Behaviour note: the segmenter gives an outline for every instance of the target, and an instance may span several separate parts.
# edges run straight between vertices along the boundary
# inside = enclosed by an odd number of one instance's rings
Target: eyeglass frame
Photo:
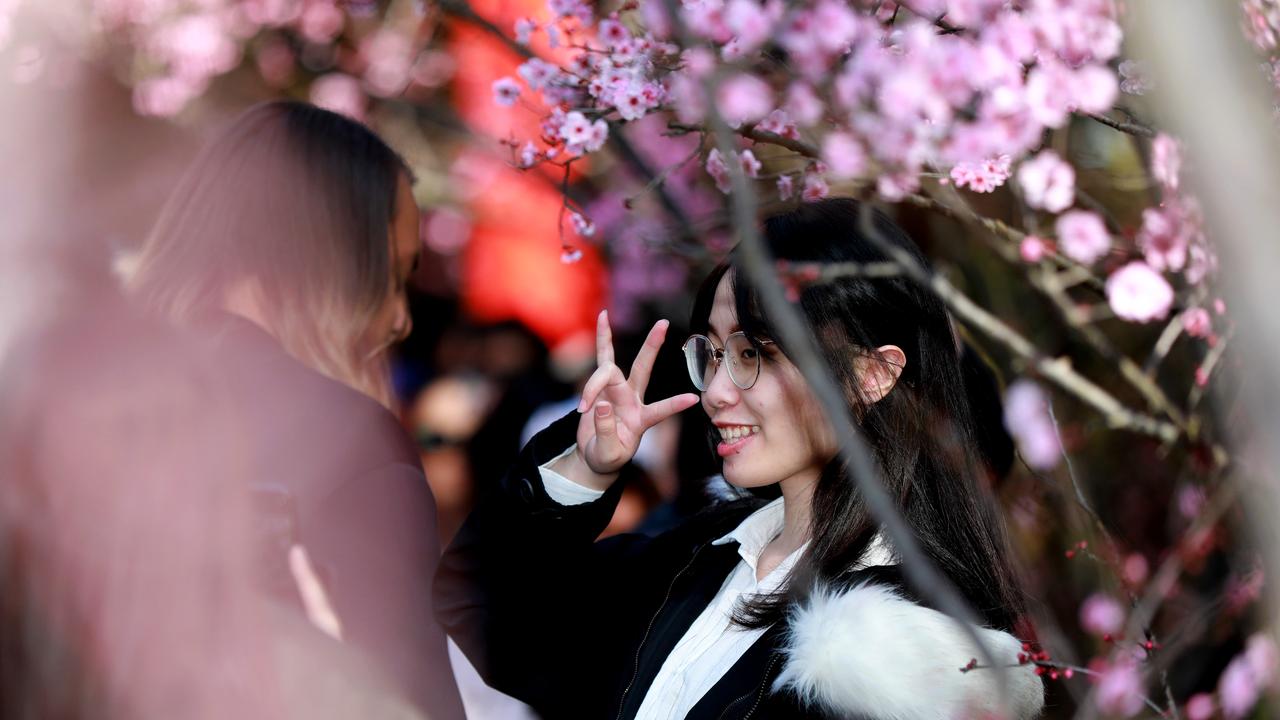
[[[711,377],[714,378],[727,353],[727,345],[732,337],[741,336],[749,342],[752,347],[760,347],[776,344],[775,341],[754,339],[747,335],[745,331],[740,330],[729,334],[725,339],[725,347],[717,347],[709,336],[697,333],[690,335],[681,346],[682,353],[686,356],[686,369],[693,384],[701,392],[706,392],[707,387],[701,387],[701,381],[695,377],[689,362],[689,354],[688,345],[696,338],[705,339],[712,349],[711,356],[713,368]],[[762,366],[757,358],[755,375],[745,386],[735,378],[731,369],[727,369],[730,380],[740,390],[750,390],[758,380]]]

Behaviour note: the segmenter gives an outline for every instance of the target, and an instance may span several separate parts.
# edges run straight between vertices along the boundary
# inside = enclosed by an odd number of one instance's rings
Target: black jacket
[[[717,592],[739,557],[735,545],[711,545],[759,506],[744,501],[715,507],[660,537],[624,535],[594,542],[611,518],[622,488],[618,482],[595,502],[562,507],[546,494],[537,468],[573,444],[578,415],[573,412],[530,440],[519,460],[491,494],[482,499],[445,554],[436,578],[435,605],[437,616],[489,684],[530,704],[545,718],[633,718],[667,655]],[[994,696],[991,673],[958,671],[975,653],[951,620],[908,599],[891,567],[862,570],[840,591],[818,591],[811,604],[794,612],[789,622],[769,628],[700,700],[686,717],[693,719],[870,717],[949,718],[988,707]],[[1034,717],[1042,703],[1041,681],[1027,667],[1011,673],[1017,717]],[[1021,643],[1003,632],[982,630],[998,654],[1013,662]]]
[[[434,501],[422,471],[416,448],[391,412],[367,396],[318,373],[289,356],[272,337],[252,323],[233,316],[219,316],[202,327],[214,362],[227,373],[238,426],[244,428],[246,472],[260,500],[259,511],[269,530],[303,544],[322,579],[342,625],[344,642],[362,652],[382,678],[431,718],[463,718],[463,709],[448,659],[445,636],[430,613],[431,583],[439,555]],[[283,556],[264,548],[277,587],[292,588]]]

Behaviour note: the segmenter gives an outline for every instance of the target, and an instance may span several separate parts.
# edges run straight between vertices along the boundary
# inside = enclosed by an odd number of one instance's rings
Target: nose
[[[705,407],[718,409],[733,405],[739,400],[741,391],[732,381],[729,375],[727,365],[730,359],[726,358],[718,364],[709,384],[703,394],[703,402]]]

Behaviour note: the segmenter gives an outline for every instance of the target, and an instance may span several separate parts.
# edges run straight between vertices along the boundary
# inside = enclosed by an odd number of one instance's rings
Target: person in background
[[[404,291],[421,251],[418,210],[412,192],[413,177],[403,160],[367,127],[346,117],[299,102],[274,101],[249,108],[205,148],[175,188],[150,236],[122,268],[127,293],[139,306],[202,338],[215,365],[225,373],[227,399],[246,438],[243,459],[265,533],[279,542],[263,551],[263,579],[302,612],[307,609],[288,576],[290,546],[305,548],[331,612],[307,614],[318,627],[361,653],[393,689],[432,718],[461,718],[463,712],[446,653],[445,636],[431,616],[431,581],[439,556],[434,503],[414,445],[392,412],[386,352],[411,330]]]
[[[599,317],[596,369],[576,409],[530,440],[516,464],[473,511],[442,559],[435,590],[437,615],[486,680],[549,717],[674,718],[876,718],[1035,717],[1043,706],[1043,685],[1033,669],[1016,661],[1023,643],[1012,634],[1024,608],[1000,516],[982,486],[981,460],[955,336],[942,301],[906,277],[848,276],[799,288],[798,304],[883,475],[883,483],[926,556],[965,597],[985,627],[972,629],[1001,668],[960,672],[980,651],[958,622],[929,606],[904,582],[900,557],[868,510],[817,400],[735,256],[711,274],[696,297],[684,350],[691,383],[700,390],[646,403],[646,391],[667,324],[657,322],[627,375],[616,364],[607,313]],[[649,428],[700,402],[723,477],[730,485],[775,497],[722,503],[655,538],[632,532],[597,541],[624,491],[619,475]],[[912,240],[885,216],[850,199],[826,199],[770,217],[764,223],[764,239],[772,256],[793,262],[866,263],[887,260],[876,239],[926,262]]]

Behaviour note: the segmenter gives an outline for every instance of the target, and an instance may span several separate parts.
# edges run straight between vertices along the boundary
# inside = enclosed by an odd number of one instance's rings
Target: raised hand
[[[681,394],[649,404],[644,404],[644,396],[657,355],[664,340],[669,323],[665,320],[658,321],[650,331],[632,366],[628,378],[615,363],[611,329],[606,311],[601,311],[597,325],[597,369],[586,383],[578,409],[582,414],[577,433],[577,456],[596,475],[611,476],[634,456],[644,432],[665,419],[698,403],[699,396],[692,393]]]

